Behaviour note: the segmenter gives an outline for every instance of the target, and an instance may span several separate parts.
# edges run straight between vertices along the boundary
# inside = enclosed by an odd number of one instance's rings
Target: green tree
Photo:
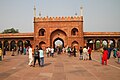
[[[19,33],[18,29],[14,30],[16,29],[12,28],[10,29],[5,29],[2,33],[2,34],[9,33]]]

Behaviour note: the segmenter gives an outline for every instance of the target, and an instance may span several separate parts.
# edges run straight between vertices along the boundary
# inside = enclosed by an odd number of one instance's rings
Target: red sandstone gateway
[[[112,47],[116,47],[120,48],[120,32],[84,32],[83,29],[83,7],[80,7],[80,17],[79,15],[77,16],[59,17],[51,17],[45,16],[47,17],[41,17],[41,13],[38,18],[37,16],[36,18],[36,2],[35,0],[34,9],[34,32],[32,33],[26,33],[8,34],[0,34],[0,48],[4,48],[3,47],[7,48],[7,50],[11,50],[13,48],[11,47],[16,47],[16,48],[21,46],[25,46],[26,47],[31,44],[33,48],[37,45],[41,46],[44,50],[47,47],[53,47],[55,48],[56,46],[65,47],[71,47],[75,46],[78,50],[81,45],[81,47],[85,46],[90,47],[93,49],[98,49],[104,46],[106,47],[108,46]],[[60,43],[57,43],[58,42]]]
[[[52,17],[48,18],[48,17],[43,18],[39,17],[40,18],[34,18],[34,41],[35,45],[39,44],[41,46],[45,48],[46,47],[50,47],[48,46],[55,47],[55,41],[60,40],[64,43],[63,44],[62,46],[66,47],[67,46],[77,46],[75,47],[79,48],[79,46],[84,46],[84,42],[83,29],[83,17],[81,16],[77,16],[79,17],[54,17],[56,18]]]
[[[33,46],[38,45],[43,47],[43,50],[46,47],[55,47],[55,43],[58,39],[59,40],[62,42],[62,46],[66,47],[67,46],[76,46],[77,50],[80,46],[89,46],[93,49],[98,49],[106,43],[107,45],[104,46],[108,46],[119,47],[120,49],[120,32],[83,32],[83,16],[76,16],[74,17],[48,17],[50,18],[46,17],[42,18],[43,17],[34,17],[34,32],[32,33],[24,33],[6,34],[0,34],[0,46],[1,48],[5,47],[9,50],[11,50],[12,45],[15,45],[16,47],[21,46],[27,46],[27,44],[32,44]]]

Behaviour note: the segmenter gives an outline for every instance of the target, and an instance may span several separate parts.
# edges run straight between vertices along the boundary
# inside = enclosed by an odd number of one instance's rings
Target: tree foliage
[[[14,30],[16,29],[12,28],[10,29],[5,29],[2,33],[2,34],[9,33],[19,33],[18,29]]]

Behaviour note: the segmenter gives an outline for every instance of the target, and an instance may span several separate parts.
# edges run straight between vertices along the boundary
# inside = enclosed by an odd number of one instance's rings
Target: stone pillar
[[[116,38],[115,40],[115,47],[117,47],[117,44],[118,40]]]
[[[10,52],[10,48],[11,46],[10,45],[11,41],[8,41],[8,48]]]
[[[24,47],[24,44],[26,41],[27,40],[22,40],[23,44]]]
[[[1,41],[2,45],[2,48],[4,48],[4,40]]]
[[[16,51],[18,48],[18,40],[14,41],[16,42]]]
[[[100,40],[100,47],[102,47],[102,42],[104,41]]]
[[[95,50],[95,38],[93,41],[93,50]]]
[[[112,40],[108,40],[108,47],[110,47],[110,41]]]

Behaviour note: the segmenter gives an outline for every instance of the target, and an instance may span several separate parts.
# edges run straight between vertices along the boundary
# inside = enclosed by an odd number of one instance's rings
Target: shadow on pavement
[[[45,63],[44,66],[47,66],[51,64],[52,63]]]

